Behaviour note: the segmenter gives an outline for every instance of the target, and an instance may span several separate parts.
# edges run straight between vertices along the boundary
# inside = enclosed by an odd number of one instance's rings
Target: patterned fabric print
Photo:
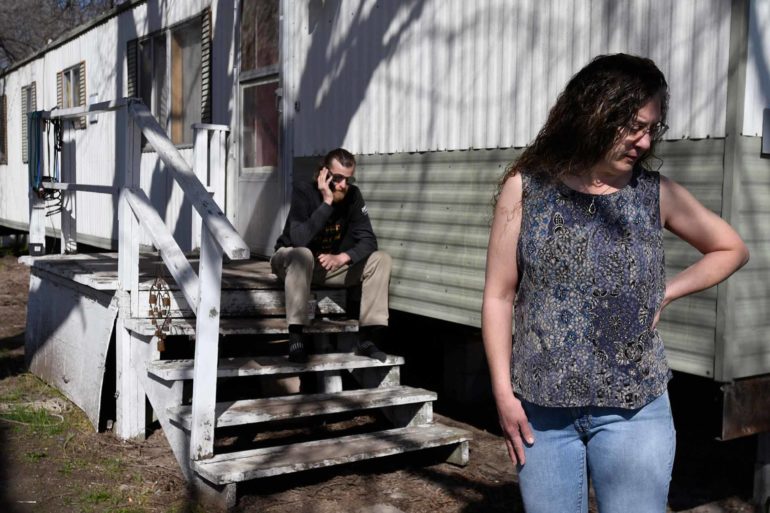
[[[319,249],[318,254],[327,253],[331,253],[334,246],[342,237],[342,226],[339,220],[331,220],[327,222],[322,231],[316,239],[318,241]]]
[[[627,186],[613,194],[595,196],[574,191],[561,184],[547,184],[523,174],[524,192],[522,224],[517,256],[520,279],[515,308],[515,331],[511,366],[514,391],[526,400],[542,406],[574,407],[590,405],[608,407],[639,408],[665,392],[670,375],[661,338],[650,326],[664,295],[665,282],[662,234],[659,211],[659,173],[637,170]]]

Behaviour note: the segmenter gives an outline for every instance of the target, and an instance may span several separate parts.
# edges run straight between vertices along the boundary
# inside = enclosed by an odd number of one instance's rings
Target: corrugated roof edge
[[[148,0],[128,0],[123,3],[117,5],[112,9],[79,26],[72,29],[41,49],[29,56],[0,71],[0,78],[29,63],[37,59],[49,51],[58,47],[114,17],[141,4]]]

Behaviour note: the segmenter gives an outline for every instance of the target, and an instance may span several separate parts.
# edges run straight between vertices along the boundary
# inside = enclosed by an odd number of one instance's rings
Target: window
[[[278,2],[274,0],[243,0],[243,12],[241,26],[241,61],[240,78],[241,100],[242,168],[248,172],[269,172],[278,166],[280,146],[280,113],[278,108],[279,92],[279,44]]]
[[[192,123],[211,122],[211,101],[209,75],[210,47],[210,12],[207,8],[199,17],[143,38],[129,41],[127,49],[128,83],[128,96],[141,98],[176,145],[191,145],[193,141]]]
[[[262,69],[278,65],[278,3],[274,0],[244,0],[241,28],[241,72]]]
[[[85,85],[86,77],[85,61],[57,73],[57,107],[65,109],[86,105],[86,89]],[[86,116],[81,116],[75,123],[75,128],[84,129],[86,126]]]
[[[27,163],[29,159],[28,142],[28,114],[37,110],[36,101],[36,83],[32,82],[31,84],[22,88],[21,98],[22,128],[21,136],[22,142],[22,162]]]
[[[259,168],[273,167],[278,165],[279,132],[279,113],[276,107],[278,82],[274,80],[269,80],[264,82],[244,84],[242,89],[243,151],[243,167],[252,169]]]
[[[6,95],[0,95],[0,164],[7,164],[7,110]]]

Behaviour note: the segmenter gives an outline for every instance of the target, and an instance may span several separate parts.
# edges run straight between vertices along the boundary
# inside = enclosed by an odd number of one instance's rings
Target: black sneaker
[[[289,345],[288,360],[294,363],[307,363],[309,359],[302,334],[290,333]]]
[[[357,345],[356,354],[376,359],[383,363],[387,360],[387,355],[383,352],[372,342],[368,340],[364,340]]]

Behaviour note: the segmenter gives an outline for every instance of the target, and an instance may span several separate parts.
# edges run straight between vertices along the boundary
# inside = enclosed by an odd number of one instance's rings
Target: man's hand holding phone
[[[323,167],[318,174],[317,183],[317,188],[322,194],[324,202],[330,205],[332,204],[333,200],[334,183],[332,182],[333,174],[325,167]]]

